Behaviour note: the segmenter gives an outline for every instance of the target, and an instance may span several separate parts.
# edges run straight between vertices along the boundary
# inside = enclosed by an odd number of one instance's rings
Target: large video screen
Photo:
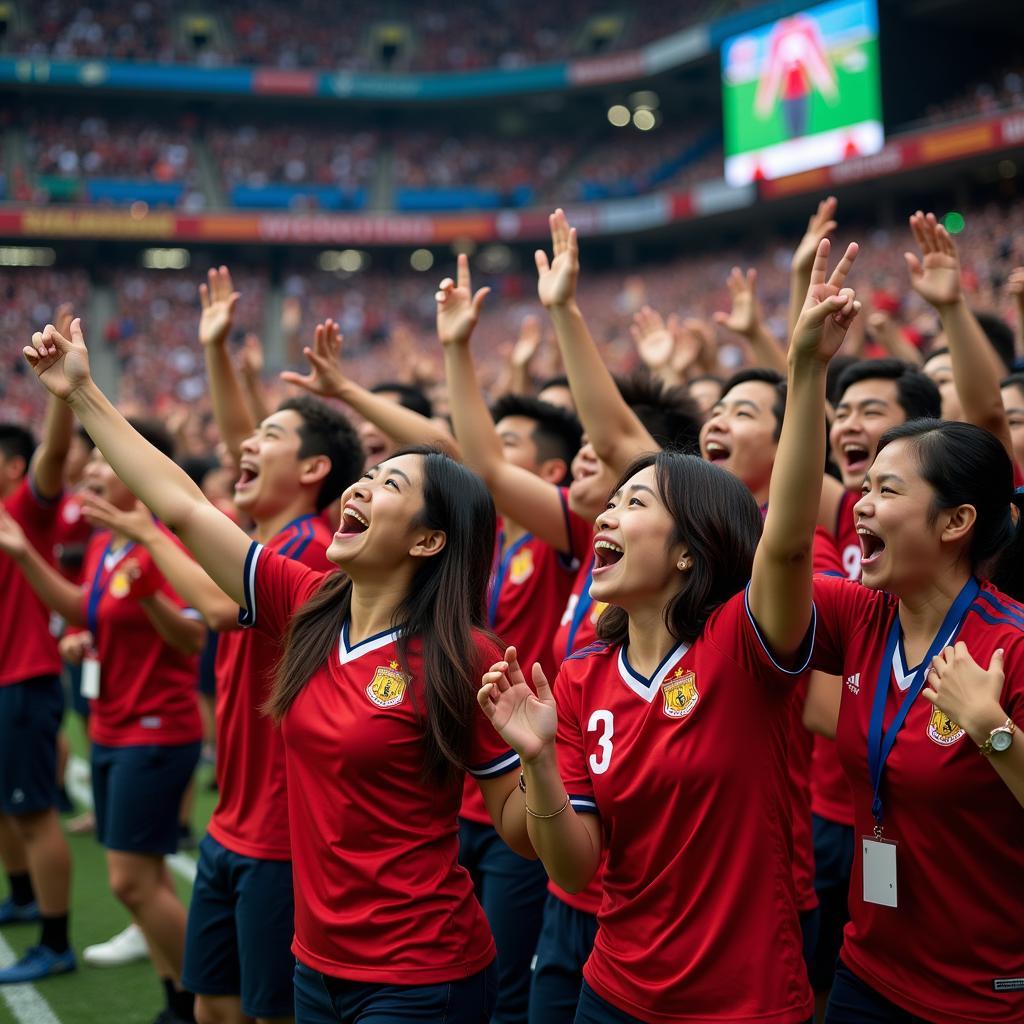
[[[726,180],[739,186],[760,179],[773,179],[879,151],[884,143],[881,113],[877,7],[876,0],[832,0],[725,40],[722,47],[723,100]]]

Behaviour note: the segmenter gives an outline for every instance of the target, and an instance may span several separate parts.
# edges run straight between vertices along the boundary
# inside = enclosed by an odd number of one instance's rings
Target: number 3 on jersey
[[[589,765],[592,772],[596,775],[602,774],[608,770],[613,750],[612,739],[614,728],[613,714],[609,711],[602,708],[593,712],[589,720],[587,730],[592,733],[599,733],[597,738],[598,750],[589,756]]]

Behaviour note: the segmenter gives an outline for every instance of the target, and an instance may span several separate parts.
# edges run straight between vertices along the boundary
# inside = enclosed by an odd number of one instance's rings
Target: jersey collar
[[[652,702],[654,695],[658,692],[669,672],[676,662],[684,656],[689,649],[689,644],[681,642],[667,653],[653,675],[649,678],[643,676],[630,665],[627,657],[625,644],[619,648],[617,663],[620,676],[629,688],[648,703]]]
[[[339,661],[343,665],[356,660],[366,654],[394,643],[399,637],[400,630],[386,631],[369,637],[354,645],[349,643],[349,623],[347,619],[342,628],[339,638]]]

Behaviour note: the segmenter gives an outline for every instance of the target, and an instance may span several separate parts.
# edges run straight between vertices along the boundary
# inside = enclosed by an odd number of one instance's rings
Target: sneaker
[[[17,904],[9,896],[0,906],[0,926],[18,923],[24,923],[35,922],[39,920],[39,913],[37,903],[33,901],[27,904]]]
[[[124,930],[105,942],[86,947],[83,952],[83,961],[90,966],[97,967],[119,966],[145,960],[149,958],[149,950],[143,934],[136,924],[131,923]]]
[[[61,954],[45,946],[38,945],[29,948],[18,962],[0,970],[0,984],[15,984],[35,982],[53,976],[73,972],[77,966],[74,952],[70,947]]]

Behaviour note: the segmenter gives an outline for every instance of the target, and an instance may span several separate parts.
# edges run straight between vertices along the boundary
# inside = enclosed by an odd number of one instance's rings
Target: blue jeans
[[[494,1006],[496,975],[494,964],[470,977],[432,985],[408,986],[356,982],[326,976],[297,961],[294,978],[295,998],[295,1024],[431,1024],[487,1024]]]

